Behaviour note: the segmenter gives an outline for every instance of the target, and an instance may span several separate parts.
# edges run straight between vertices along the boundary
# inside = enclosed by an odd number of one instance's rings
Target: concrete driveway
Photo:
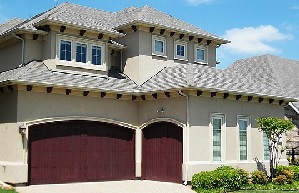
[[[17,187],[16,190],[20,193],[195,193],[190,186],[186,186],[179,184],[172,183],[166,182],[161,182],[142,180],[130,180],[126,181],[117,181],[85,183],[60,184],[40,185],[36,185],[21,187]]]

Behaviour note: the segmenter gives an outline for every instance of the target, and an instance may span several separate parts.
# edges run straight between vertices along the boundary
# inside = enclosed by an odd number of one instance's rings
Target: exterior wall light
[[[24,124],[20,124],[19,127],[19,133],[23,136],[27,135],[26,134],[26,128]]]
[[[162,114],[164,114],[164,109],[162,108],[158,110],[157,109],[157,113]]]

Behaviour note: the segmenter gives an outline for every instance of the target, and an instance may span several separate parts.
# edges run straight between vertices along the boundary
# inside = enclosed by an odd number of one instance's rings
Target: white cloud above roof
[[[198,6],[196,5],[208,3],[214,1],[212,0],[186,0],[187,3],[193,6]]]
[[[292,36],[287,34],[282,33],[276,28],[271,25],[261,25],[256,27],[233,28],[225,31],[224,38],[231,40],[231,43],[224,46],[226,49],[235,54],[257,54],[270,53],[277,54],[282,53],[280,49],[272,45],[274,43],[280,41],[292,39]]]

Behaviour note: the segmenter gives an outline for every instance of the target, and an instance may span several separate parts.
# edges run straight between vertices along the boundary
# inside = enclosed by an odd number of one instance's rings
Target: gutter
[[[187,142],[189,138],[189,132],[190,126],[189,121],[190,123],[189,115],[190,117],[189,108],[189,96],[182,92],[182,89],[181,91],[180,89],[179,94],[186,97],[186,136],[185,138],[187,144]],[[183,184],[186,186],[188,182],[188,173],[189,157],[189,146],[190,145],[186,144],[186,159],[185,174],[185,180]]]
[[[21,65],[25,64],[24,63],[24,51],[25,47],[24,43],[24,39],[20,37],[15,34],[12,34],[14,37],[22,41],[22,46],[21,61]]]

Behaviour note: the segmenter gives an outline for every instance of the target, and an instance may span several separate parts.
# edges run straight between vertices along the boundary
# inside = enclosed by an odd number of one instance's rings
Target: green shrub
[[[261,171],[255,170],[257,171],[253,171],[251,174],[251,182],[254,184],[261,184],[263,185],[267,184],[268,180],[268,179],[265,173]]]
[[[274,178],[273,181],[274,184],[283,185],[287,184],[288,182],[288,180],[286,176],[284,175],[278,175],[277,178]]]
[[[216,170],[208,172],[207,171],[201,172],[197,174],[194,175],[191,182],[192,184],[192,188],[195,189],[199,189],[212,190],[216,189],[233,190],[238,190],[247,185],[248,183],[248,175],[246,171],[241,169],[234,169],[233,167],[227,166],[221,166],[216,169]]]
[[[294,175],[294,180],[299,181],[299,166],[291,165],[289,166],[278,166],[276,171],[277,175],[281,174],[281,173],[283,170],[292,171]]]

